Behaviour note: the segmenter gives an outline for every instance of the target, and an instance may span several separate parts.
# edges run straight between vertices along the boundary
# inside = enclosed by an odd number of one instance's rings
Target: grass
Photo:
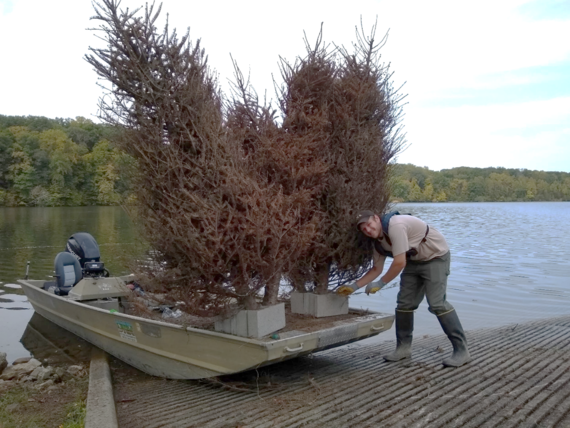
[[[84,427],[88,381],[84,379],[76,382],[67,384],[51,391],[38,391],[29,384],[15,384],[11,389],[0,394],[0,428],[44,428],[48,427],[71,428],[77,428]]]
[[[86,400],[81,400],[71,403],[68,407],[68,412],[65,420],[63,424],[58,428],[83,428],[85,423],[86,411]]]
[[[27,416],[25,421],[21,420],[21,407],[25,405],[31,397],[31,392],[29,388],[24,388],[17,386],[5,392],[0,397],[0,428],[10,428],[14,427],[29,428],[42,427],[42,422],[40,417],[36,415],[25,415]]]

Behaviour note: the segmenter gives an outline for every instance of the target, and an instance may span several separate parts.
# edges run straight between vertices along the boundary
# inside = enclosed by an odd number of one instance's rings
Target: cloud
[[[78,115],[89,116],[95,113],[99,91],[96,85],[96,75],[82,58],[86,52],[92,35],[85,28],[90,25],[89,18],[93,13],[89,2],[59,2],[19,0],[10,15],[0,17],[0,38],[2,42],[2,54],[5,59],[9,58],[9,66],[3,66],[0,70],[0,80],[2,87],[2,96],[0,100],[0,114],[11,115],[40,115],[50,117],[74,117]]]
[[[524,4],[518,9],[520,13],[534,20],[566,20],[570,19],[570,3],[566,0],[534,0]]]
[[[393,52],[394,62],[399,74],[405,73],[404,78],[409,82],[408,90],[423,97],[432,97],[442,90],[458,88],[475,88],[481,86],[489,76],[536,67],[553,65],[570,60],[570,44],[560,42],[570,39],[570,21],[533,21],[518,13],[516,4],[509,8],[505,7],[503,2],[453,2],[455,6],[443,1],[425,3],[437,5],[427,19],[414,23],[413,38],[397,34],[393,36],[404,39],[396,41],[391,48],[398,48],[401,52]]]
[[[354,40],[355,27],[362,21],[367,32],[378,19],[377,37],[381,38],[390,29],[388,41],[381,54],[394,72],[393,79],[396,88],[406,81],[402,92],[408,94],[404,120],[410,146],[401,156],[401,160],[436,169],[462,165],[483,166],[487,165],[570,170],[570,155],[564,147],[570,144],[563,114],[567,114],[570,89],[570,29],[570,15],[567,0],[481,0],[474,2],[451,0],[363,0],[356,2],[290,0],[286,6],[263,0],[201,2],[163,1],[163,19],[156,24],[161,31],[168,12],[171,27],[183,34],[189,26],[192,40],[201,39],[212,67],[218,71],[220,82],[227,92],[233,71],[230,53],[246,75],[250,71],[252,83],[260,95],[274,96],[273,78],[280,83],[279,56],[291,61],[305,52],[304,36],[312,45],[323,23],[324,41],[349,46]],[[4,58],[9,58],[10,67],[0,67],[0,114],[58,117],[94,117],[101,90],[97,86],[97,75],[83,59],[90,45],[102,44],[88,28],[98,25],[89,19],[94,13],[90,2],[71,0],[19,0],[15,2],[0,0],[0,34]],[[132,9],[146,4],[141,0],[123,0],[120,6]]]
[[[2,15],[7,15],[12,12],[13,6],[13,1],[11,0],[0,0],[0,10]]]
[[[424,9],[414,15],[430,17],[414,23],[414,35],[421,34],[396,45],[407,57],[397,51],[393,53],[396,75],[404,76],[407,83],[404,89],[408,93],[405,123],[410,148],[399,156],[399,161],[439,169],[463,165],[476,167],[499,166],[518,168],[570,171],[570,126],[567,119],[570,115],[570,45],[561,41],[570,39],[570,19],[547,20],[543,17],[538,19],[521,10],[529,1],[481,2],[454,2],[436,1],[423,4]],[[434,7],[439,13],[430,12],[427,7]]]
[[[567,119],[570,115],[570,96],[552,99],[513,104],[506,104],[487,106],[465,106],[453,108],[425,108],[411,109],[408,113],[408,138],[415,150],[408,150],[401,155],[399,161],[438,169],[466,166],[476,167],[497,166],[517,168],[568,171],[570,159],[570,125]]]

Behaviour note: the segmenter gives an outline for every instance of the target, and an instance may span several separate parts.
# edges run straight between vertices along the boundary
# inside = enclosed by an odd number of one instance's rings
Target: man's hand
[[[366,287],[365,291],[368,296],[370,293],[374,294],[385,286],[386,286],[386,282],[385,284],[380,278],[380,280],[373,282],[369,283]]]
[[[339,287],[336,291],[337,294],[346,296],[351,294],[360,288],[356,285],[356,281],[352,281]]]

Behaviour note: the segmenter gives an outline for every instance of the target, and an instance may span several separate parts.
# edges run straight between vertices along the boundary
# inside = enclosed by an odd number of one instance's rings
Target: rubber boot
[[[412,311],[408,312],[401,312],[396,310],[395,314],[396,330],[397,345],[396,349],[393,353],[383,356],[384,359],[391,362],[400,360],[411,357],[411,350],[414,314]]]
[[[471,360],[467,345],[466,337],[457,314],[455,310],[452,311],[437,317],[443,330],[453,345],[453,353],[451,357],[447,358],[442,361],[443,365],[447,367],[460,367]]]

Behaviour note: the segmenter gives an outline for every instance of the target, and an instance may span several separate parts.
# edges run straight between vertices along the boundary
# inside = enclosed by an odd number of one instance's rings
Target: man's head
[[[356,225],[359,230],[365,235],[372,238],[377,239],[382,232],[382,228],[379,216],[372,211],[368,210],[364,210],[358,213]]]

